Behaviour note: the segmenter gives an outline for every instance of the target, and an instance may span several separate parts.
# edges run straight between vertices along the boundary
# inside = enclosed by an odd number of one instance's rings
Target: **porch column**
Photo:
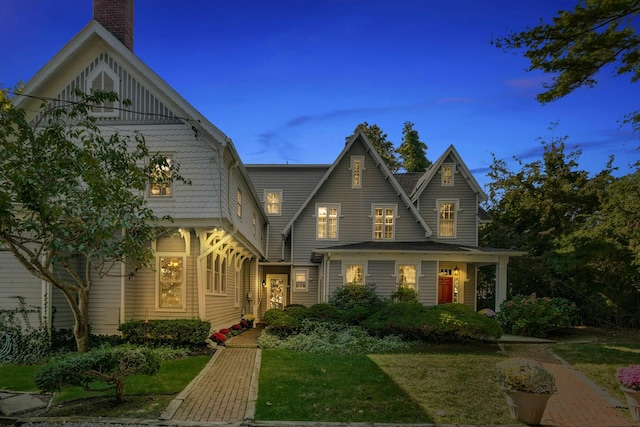
[[[495,304],[495,311],[498,312],[500,308],[501,303],[507,299],[507,267],[509,260],[509,256],[501,256],[497,265],[496,272]]]

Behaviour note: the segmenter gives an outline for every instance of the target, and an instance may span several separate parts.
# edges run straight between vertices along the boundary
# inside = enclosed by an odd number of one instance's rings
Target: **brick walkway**
[[[257,346],[257,339],[261,333],[261,329],[255,328],[229,340],[226,347],[221,347],[216,351],[211,360],[198,376],[174,399],[161,416],[165,420],[194,422],[217,422],[236,423],[252,418],[255,411],[255,401],[257,397],[257,383],[259,371],[261,353]]]
[[[502,344],[501,348],[508,357],[520,357],[538,361],[553,374],[556,380],[557,391],[549,400],[541,422],[543,426],[566,427],[614,427],[637,426],[632,420],[626,405],[613,398],[572,367],[565,363],[550,350],[545,344]]]

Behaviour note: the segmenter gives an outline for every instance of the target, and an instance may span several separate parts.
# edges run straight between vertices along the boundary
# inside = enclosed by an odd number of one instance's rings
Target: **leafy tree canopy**
[[[60,289],[66,297],[75,318],[74,334],[79,351],[87,351],[89,343],[88,297],[92,286],[92,275],[120,274],[119,263],[125,260],[132,270],[149,265],[153,256],[149,243],[156,235],[158,219],[147,205],[144,195],[151,178],[161,181],[185,180],[179,175],[177,164],[168,162],[165,156],[150,153],[142,134],[122,135],[116,131],[107,137],[102,135],[92,112],[92,107],[117,100],[117,95],[111,92],[75,93],[78,102],[62,104],[43,103],[35,115],[15,106],[10,93],[20,96],[20,88],[13,91],[0,89],[0,240],[30,273]]]
[[[555,75],[545,86],[546,91],[538,95],[537,99],[543,103],[556,100],[583,86],[591,87],[597,83],[596,75],[603,67],[613,64],[617,75],[630,74],[632,83],[640,80],[640,38],[637,32],[637,17],[640,12],[640,0],[581,0],[572,11],[559,11],[551,24],[540,24],[495,40],[495,45],[506,50],[524,50],[524,56],[531,61],[529,71],[539,70]],[[640,112],[636,111],[627,117],[636,127],[640,125]]]

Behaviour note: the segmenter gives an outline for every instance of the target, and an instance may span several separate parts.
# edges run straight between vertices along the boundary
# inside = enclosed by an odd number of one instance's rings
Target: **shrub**
[[[282,337],[297,333],[300,329],[301,325],[301,320],[289,313],[289,312],[277,309],[270,309],[265,312],[264,317],[265,324],[270,332],[275,335]]]
[[[210,322],[203,321],[198,319],[177,319],[175,320],[151,320],[147,321],[139,320],[131,321],[121,324],[117,329],[123,333],[123,338],[126,342],[134,344],[142,344],[153,347],[167,346],[184,347],[195,349],[205,346],[204,340],[208,336],[211,326]]]
[[[496,315],[496,319],[508,333],[543,338],[547,337],[552,331],[572,326],[578,321],[578,310],[575,303],[563,298],[538,298],[535,293],[529,296],[516,296],[500,305],[500,310]]]
[[[285,337],[281,337],[271,334],[268,330],[262,333],[259,339],[260,348],[278,348],[301,352],[341,354],[360,354],[388,352],[406,349],[409,345],[396,336],[389,336],[382,338],[371,336],[361,327],[335,323],[323,322],[307,319],[302,321],[301,334]]]
[[[350,283],[333,291],[328,303],[343,311],[345,322],[352,324],[359,324],[384,306],[384,301],[375,293],[375,285],[369,284]]]
[[[363,325],[373,333],[380,336],[392,334],[398,334],[408,339],[415,339],[425,341],[468,341],[472,340],[481,341],[493,338],[499,338],[502,334],[502,329],[498,323],[492,319],[477,313],[465,305],[454,303],[426,307],[419,303],[412,302],[389,304],[365,321]]]
[[[140,374],[153,375],[157,374],[160,368],[160,358],[154,350],[144,347],[134,347],[129,345],[116,347],[106,345],[85,353],[74,353],[55,360],[38,372],[35,379],[36,384],[41,390],[49,392],[60,391],[63,386],[80,386],[89,391],[102,391],[106,389],[92,389],[91,384],[97,380],[102,380],[115,390],[115,398],[118,403],[124,402],[124,391],[125,381],[128,376],[134,374]]]
[[[417,292],[412,288],[404,286],[398,286],[397,290],[391,295],[391,299],[395,302],[419,302]]]
[[[306,313],[308,318],[328,322],[332,322],[341,323],[344,319],[344,315],[342,311],[336,307],[331,305],[327,303],[319,303],[313,305],[308,308]]]

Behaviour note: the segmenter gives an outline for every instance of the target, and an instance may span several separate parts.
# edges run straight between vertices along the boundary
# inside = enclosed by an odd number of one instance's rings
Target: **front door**
[[[283,310],[286,303],[286,292],[288,281],[288,275],[284,274],[267,274],[266,279],[269,296],[268,309],[274,309],[272,308]]]
[[[438,304],[442,304],[449,303],[453,302],[453,277],[447,276],[439,276],[438,285]]]

